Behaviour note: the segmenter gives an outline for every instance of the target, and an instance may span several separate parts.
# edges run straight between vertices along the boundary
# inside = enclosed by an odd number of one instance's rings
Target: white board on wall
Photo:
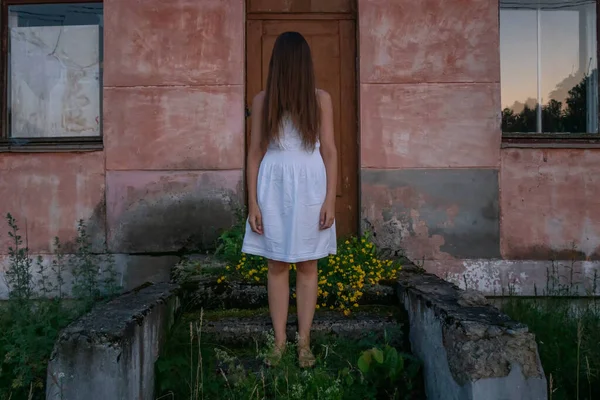
[[[9,71],[10,87],[9,110],[11,117],[10,136],[24,138],[41,137],[94,136],[100,135],[100,92],[99,27],[94,25],[82,26],[43,26],[10,28],[10,50]]]

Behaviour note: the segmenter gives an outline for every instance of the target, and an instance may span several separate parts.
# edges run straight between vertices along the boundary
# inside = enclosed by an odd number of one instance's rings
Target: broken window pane
[[[82,3],[78,4],[56,4],[8,6],[9,51],[8,56],[8,102],[9,137],[17,138],[97,136],[101,134],[102,40],[103,15],[101,3]]]

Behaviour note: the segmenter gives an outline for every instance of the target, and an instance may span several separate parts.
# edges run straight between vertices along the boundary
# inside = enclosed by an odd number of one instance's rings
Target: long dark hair
[[[276,39],[270,61],[262,117],[262,141],[264,146],[279,137],[281,120],[284,114],[288,114],[302,136],[303,145],[307,149],[314,149],[317,142],[320,129],[320,109],[316,91],[315,73],[310,48],[304,37],[299,32],[285,32]]]

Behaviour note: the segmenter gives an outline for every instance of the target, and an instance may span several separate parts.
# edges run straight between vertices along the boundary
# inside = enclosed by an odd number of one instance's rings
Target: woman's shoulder
[[[330,94],[326,91],[322,89],[317,88],[317,96],[318,96],[320,100],[327,100],[331,98]]]
[[[317,89],[317,95],[319,103],[323,109],[326,109],[331,107],[332,100],[330,94],[326,91],[321,89]]]

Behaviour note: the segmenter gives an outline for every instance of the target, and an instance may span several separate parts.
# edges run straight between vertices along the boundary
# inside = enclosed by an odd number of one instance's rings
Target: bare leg
[[[310,333],[313,321],[317,301],[318,285],[318,277],[317,260],[301,262],[297,264],[297,283],[296,287],[297,295],[298,324],[299,344],[300,347],[310,347]]]
[[[269,308],[275,335],[275,345],[282,350],[285,345],[286,341],[286,328],[288,316],[289,296],[289,264],[281,262],[269,260],[268,265],[268,296]]]

